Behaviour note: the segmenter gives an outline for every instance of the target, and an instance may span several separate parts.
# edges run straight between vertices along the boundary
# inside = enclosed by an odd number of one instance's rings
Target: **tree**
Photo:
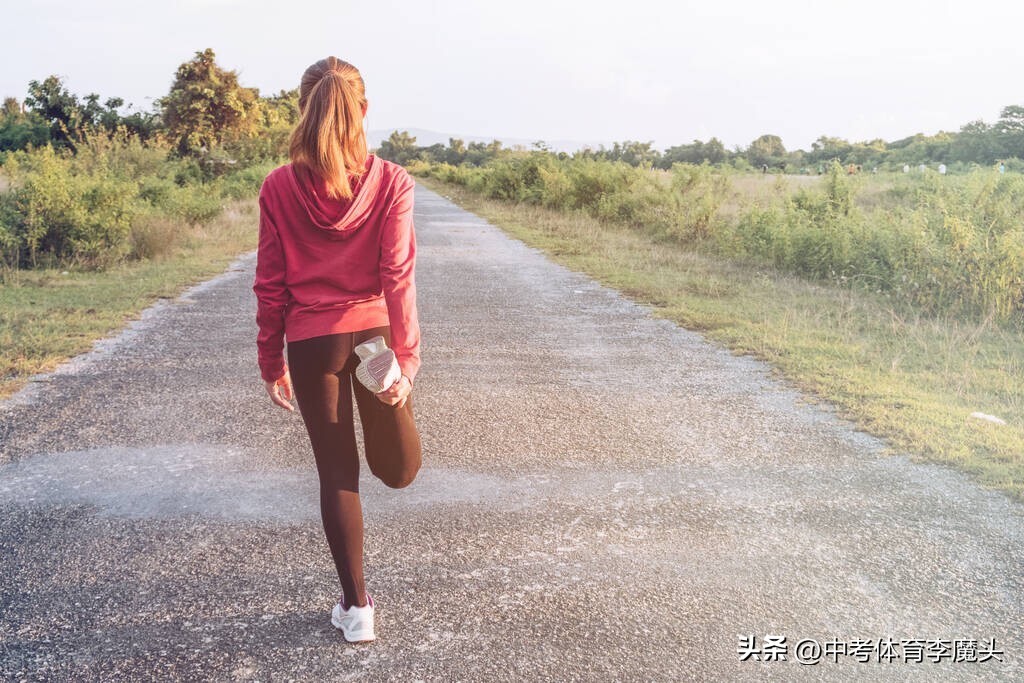
[[[627,140],[623,142],[614,142],[611,149],[606,149],[602,143],[596,151],[587,145],[574,155],[580,158],[616,161],[622,161],[634,166],[660,166],[662,162],[660,151],[653,149],[653,141],[643,142]]]
[[[462,139],[456,138],[449,138],[449,143],[445,161],[450,164],[455,165],[461,164],[466,159],[466,148],[465,143]]]
[[[30,81],[28,95],[25,100],[25,106],[30,114],[47,123],[49,128],[48,138],[56,147],[66,147],[76,152],[78,144],[88,132],[105,131],[110,135],[122,127],[130,135],[136,135],[141,139],[148,139],[154,135],[160,124],[158,114],[136,112],[124,117],[118,111],[124,104],[124,99],[117,97],[109,97],[100,105],[101,96],[93,92],[80,99],[68,91],[58,76],[52,75],[41,81]]]
[[[712,164],[718,164],[728,160],[728,153],[723,143],[716,137],[712,137],[708,142],[703,145],[702,152],[705,160]]]
[[[614,161],[622,161],[634,166],[651,166],[660,159],[660,152],[653,148],[653,141],[641,142],[628,140],[623,142],[613,142],[613,148],[607,153],[607,158]]]
[[[37,147],[48,144],[50,138],[50,126],[37,113],[30,111],[23,111],[23,105],[15,98],[9,97],[4,99],[0,116],[0,152],[24,149],[29,146]]]
[[[377,151],[377,155],[384,159],[392,161],[399,164],[404,164],[416,157],[418,150],[415,136],[411,136],[406,130],[401,132],[394,130],[387,140],[383,140]]]
[[[692,144],[674,146],[667,149],[657,165],[661,168],[670,169],[677,162],[693,164],[700,164],[706,161],[712,164],[719,164],[726,160],[729,154],[721,141],[713,137],[706,143],[695,139]]]
[[[876,166],[885,158],[887,151],[887,146],[884,140],[876,139],[868,141],[855,143],[851,145],[843,161],[848,164],[852,163],[863,166]]]
[[[299,120],[299,109],[298,105],[299,95],[299,88],[294,88],[290,90],[282,90],[276,95],[260,98],[259,102],[263,119],[263,125],[267,127],[283,126],[290,127],[296,125]]]
[[[775,166],[783,164],[786,151],[780,137],[776,135],[766,134],[759,137],[752,142],[746,151],[747,160],[754,166],[759,167],[764,165]]]
[[[480,166],[492,159],[498,157],[502,149],[502,145],[501,141],[492,139],[491,143],[486,143],[478,141],[469,143],[467,147],[465,160],[471,164],[476,166]]]
[[[16,98],[12,97],[7,97],[3,99],[2,108],[2,115],[7,116],[16,116],[23,113],[23,108]]]
[[[207,154],[216,146],[258,133],[262,113],[258,103],[259,95],[258,89],[239,86],[237,72],[220,68],[216,63],[214,51],[208,48],[195,54],[194,58],[180,65],[169,93],[158,101],[169,138],[174,142],[177,153],[182,156]]]
[[[991,164],[1003,155],[995,129],[981,120],[975,120],[962,126],[952,143],[951,154],[952,160],[966,163]]]
[[[236,135],[224,141],[224,147],[232,159],[245,165],[256,163],[261,161],[281,158],[288,155],[291,135],[293,130],[299,119],[298,100],[300,91],[296,88],[291,90],[281,90],[278,94],[267,97],[258,97],[253,111],[252,118],[254,122],[252,130],[246,130],[243,135]]]
[[[996,134],[1000,144],[1008,156],[1024,158],[1024,106],[1012,105],[1003,108],[999,120],[995,125]]]
[[[429,146],[416,148],[418,151],[417,158],[432,163],[439,163],[446,160],[448,151],[446,147],[443,143],[435,143]]]
[[[50,75],[41,82],[34,80],[29,82],[28,95],[25,99],[25,106],[50,125],[50,138],[56,145],[76,149],[75,142],[80,139],[83,125],[83,114],[78,98],[69,92],[58,75]]]
[[[161,115],[157,112],[133,112],[129,114],[121,117],[119,125],[124,127],[130,135],[136,135],[140,140],[147,140],[153,138],[161,130],[162,126]]]
[[[851,145],[847,140],[837,137],[821,136],[811,144],[811,152],[806,156],[808,163],[817,164],[835,159],[843,162],[850,152]]]

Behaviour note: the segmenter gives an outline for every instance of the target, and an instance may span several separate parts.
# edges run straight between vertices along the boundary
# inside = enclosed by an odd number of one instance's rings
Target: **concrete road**
[[[771,378],[764,364],[731,354],[534,251],[420,185],[417,190],[418,281],[423,347],[415,408],[424,446],[425,468],[413,486],[396,492],[364,474],[368,587],[378,602],[378,641],[349,646],[328,621],[339,588],[321,528],[312,455],[300,418],[269,403],[255,363],[254,254],[244,258],[223,275],[153,308],[121,335],[28,387],[0,410],[0,678],[7,680],[432,680],[442,681],[695,680],[1024,680],[1024,517],[1022,507],[950,470],[881,454],[878,442]],[[813,639],[824,650],[848,651],[813,664]]]

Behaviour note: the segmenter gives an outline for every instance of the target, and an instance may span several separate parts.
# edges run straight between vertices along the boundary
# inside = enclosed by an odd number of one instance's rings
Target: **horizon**
[[[177,67],[205,48],[213,48],[220,66],[238,72],[241,84],[269,95],[296,87],[306,65],[330,53],[351,60],[363,73],[370,105],[366,130],[428,130],[464,138],[569,141],[595,145],[628,141],[650,142],[658,150],[716,137],[731,151],[765,134],[779,135],[787,150],[808,149],[821,135],[856,142],[955,132],[970,121],[996,122],[1003,107],[1024,102],[1011,74],[1024,62],[1024,44],[1013,36],[1024,9],[984,0],[970,4],[913,1],[896,6],[876,0],[832,3],[827,8],[802,0],[788,0],[766,7],[758,3],[727,1],[709,7],[688,1],[669,7],[641,0],[623,15],[610,3],[562,3],[555,7],[529,0],[512,10],[500,6],[451,1],[409,6],[389,0],[367,7],[346,3],[310,2],[300,6],[324,18],[304,34],[282,32],[270,46],[261,36],[266,24],[287,26],[297,18],[293,7],[235,0],[185,0],[178,6],[139,7],[125,0],[110,0],[85,6],[61,0],[8,9],[9,25],[20,27],[0,48],[6,67],[0,78],[0,95],[24,99],[30,81],[56,74],[76,96],[122,97],[133,110],[152,111],[152,102],[168,92]],[[84,30],[92,37],[91,49],[68,59],[50,48],[54,42],[73,45]],[[379,30],[344,32],[350,24]]]

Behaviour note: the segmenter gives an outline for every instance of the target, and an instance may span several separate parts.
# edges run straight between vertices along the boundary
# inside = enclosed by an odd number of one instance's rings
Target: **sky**
[[[331,54],[357,65],[363,75],[369,101],[367,129],[420,128],[462,135],[594,142],[653,141],[658,149],[716,136],[732,149],[767,133],[779,135],[788,149],[807,148],[822,134],[860,141],[954,130],[972,120],[996,121],[1003,106],[1024,103],[1024,41],[1018,37],[1024,21],[1024,4],[998,0],[754,0],[505,1],[279,0],[160,0],[33,0],[2,8],[4,26],[0,49],[0,96],[25,97],[28,82],[57,73],[72,93],[122,97],[142,110],[169,90],[177,66],[205,48],[213,48],[220,66],[238,71],[241,83],[267,94],[296,87],[306,66]]]

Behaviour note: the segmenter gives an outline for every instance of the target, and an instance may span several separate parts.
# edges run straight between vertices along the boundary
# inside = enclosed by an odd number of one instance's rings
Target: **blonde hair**
[[[291,136],[289,151],[292,162],[307,167],[326,182],[328,197],[351,199],[354,193],[347,174],[362,176],[368,153],[363,121],[362,107],[366,105],[365,88],[360,72],[354,65],[333,56],[312,64],[303,74],[299,92],[300,119]]]

